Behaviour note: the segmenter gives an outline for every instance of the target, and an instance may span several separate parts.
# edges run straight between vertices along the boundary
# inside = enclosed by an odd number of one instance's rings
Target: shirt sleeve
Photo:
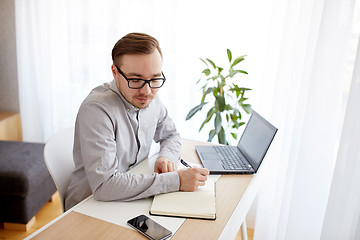
[[[102,103],[92,102],[82,106],[79,112],[77,122],[77,127],[79,132],[80,152],[84,167],[94,199],[104,201],[122,200],[125,201],[143,198],[166,192],[177,191],[179,188],[179,175],[175,172],[160,174],[155,173],[151,175],[139,174],[132,174],[118,171],[118,164],[124,164],[123,160],[117,158],[117,147],[115,139],[115,122],[111,119],[114,119],[111,112]]]
[[[175,163],[177,162],[180,156],[181,140],[180,136],[176,129],[175,125],[172,120],[169,116],[166,108],[160,100],[161,110],[160,117],[158,123],[155,134],[154,139],[155,142],[160,142],[160,149],[159,156],[165,157],[169,159]]]

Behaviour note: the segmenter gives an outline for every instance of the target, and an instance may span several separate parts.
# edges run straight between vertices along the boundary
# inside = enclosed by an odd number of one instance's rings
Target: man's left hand
[[[164,157],[160,157],[155,161],[154,172],[160,173],[173,172],[177,170],[177,168],[175,164],[170,160]]]

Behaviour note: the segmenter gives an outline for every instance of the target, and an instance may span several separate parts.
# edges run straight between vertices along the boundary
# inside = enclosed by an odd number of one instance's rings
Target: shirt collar
[[[136,115],[137,113],[140,109],[134,106],[126,100],[124,96],[120,93],[117,87],[116,82],[114,79],[110,84],[110,89],[116,93],[120,98],[124,104],[126,111],[131,115]]]

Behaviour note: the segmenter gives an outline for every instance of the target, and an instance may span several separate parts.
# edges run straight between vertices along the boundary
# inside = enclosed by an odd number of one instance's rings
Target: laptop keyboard
[[[241,156],[240,156],[236,147],[233,148],[228,146],[214,146],[215,150],[218,154],[219,155],[223,165],[224,169],[229,170],[248,170],[252,167],[248,163],[243,160]]]

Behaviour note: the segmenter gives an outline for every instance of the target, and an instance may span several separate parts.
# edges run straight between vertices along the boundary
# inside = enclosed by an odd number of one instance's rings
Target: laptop
[[[210,174],[252,174],[256,173],[278,129],[270,123],[256,112],[252,110],[252,113],[244,131],[239,141],[237,146],[226,146],[222,145],[210,146],[201,146],[199,145],[195,146],[196,151],[204,167],[210,171]]]

